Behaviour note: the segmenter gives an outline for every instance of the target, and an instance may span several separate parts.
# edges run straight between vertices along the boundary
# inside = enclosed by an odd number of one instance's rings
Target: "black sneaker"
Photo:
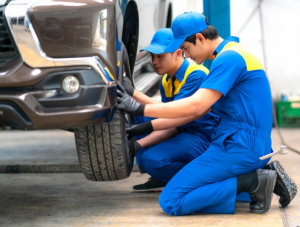
[[[273,161],[264,168],[267,169],[273,170],[277,172],[277,177],[276,184],[274,189],[274,193],[280,197],[279,202],[280,203],[282,207],[284,207],[288,206],[297,193],[297,186],[295,183],[288,175],[284,170],[284,169],[281,164],[277,161]]]
[[[133,186],[133,192],[161,192],[165,186],[166,184],[166,183],[157,179],[153,177],[150,177],[146,183]]]
[[[267,212],[269,209],[271,205],[272,197],[276,181],[276,171],[264,169],[260,169],[256,170],[256,171],[259,182],[256,190],[250,193],[249,192],[252,201],[250,204],[250,212],[262,214]]]

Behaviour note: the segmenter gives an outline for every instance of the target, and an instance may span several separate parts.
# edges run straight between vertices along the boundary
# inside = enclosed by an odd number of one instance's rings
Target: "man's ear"
[[[196,33],[196,40],[198,40],[202,43],[205,42],[205,37],[200,33]]]
[[[176,55],[176,60],[181,58],[182,56],[182,50],[181,49],[177,49],[175,53]]]

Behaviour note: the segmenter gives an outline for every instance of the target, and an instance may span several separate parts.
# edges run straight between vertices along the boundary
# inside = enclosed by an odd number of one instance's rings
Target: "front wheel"
[[[133,166],[133,157],[134,159],[133,149],[129,149],[133,145],[132,141],[128,142],[125,129],[125,124],[127,120],[125,117],[123,112],[117,110],[115,113],[113,118],[110,123],[98,124],[75,128],[75,137],[78,156],[81,167],[84,174],[87,179],[93,181],[114,181],[127,178],[131,173]]]

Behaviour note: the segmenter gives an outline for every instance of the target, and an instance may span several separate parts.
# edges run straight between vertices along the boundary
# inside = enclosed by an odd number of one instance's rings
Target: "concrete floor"
[[[288,208],[284,209],[279,208],[277,195],[273,197],[272,207],[267,214],[261,215],[249,213],[248,204],[238,203],[235,215],[191,215],[180,217],[167,216],[161,209],[158,203],[159,193],[132,193],[131,189],[134,184],[145,182],[149,176],[145,174],[141,175],[135,172],[127,179],[114,182],[92,182],[85,179],[82,173],[42,173],[0,174],[1,185],[0,190],[0,226],[273,226],[289,226],[293,227],[300,226],[300,199],[298,194]],[[19,165],[56,165],[78,165],[73,135],[68,132],[52,130],[52,131],[23,132],[15,131],[0,131],[0,167],[8,164]],[[300,180],[299,171],[300,155],[290,151],[289,155],[277,157],[282,163],[286,170],[300,186]],[[287,144],[300,150],[300,129],[285,129],[281,131]],[[272,136],[274,150],[281,145],[277,134],[273,131]]]

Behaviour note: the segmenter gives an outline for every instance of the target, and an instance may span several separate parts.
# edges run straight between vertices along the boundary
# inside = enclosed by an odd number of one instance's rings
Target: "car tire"
[[[124,179],[130,176],[133,167],[134,151],[134,137],[128,142],[126,131],[126,124],[129,125],[133,123],[133,118],[126,114],[122,111],[116,110],[112,119],[109,123],[106,123],[90,125],[75,128],[74,132],[78,156],[81,167],[84,174],[87,179],[93,181],[114,181]],[[131,79],[130,69],[127,52],[125,50],[124,52],[123,76],[129,76]]]

